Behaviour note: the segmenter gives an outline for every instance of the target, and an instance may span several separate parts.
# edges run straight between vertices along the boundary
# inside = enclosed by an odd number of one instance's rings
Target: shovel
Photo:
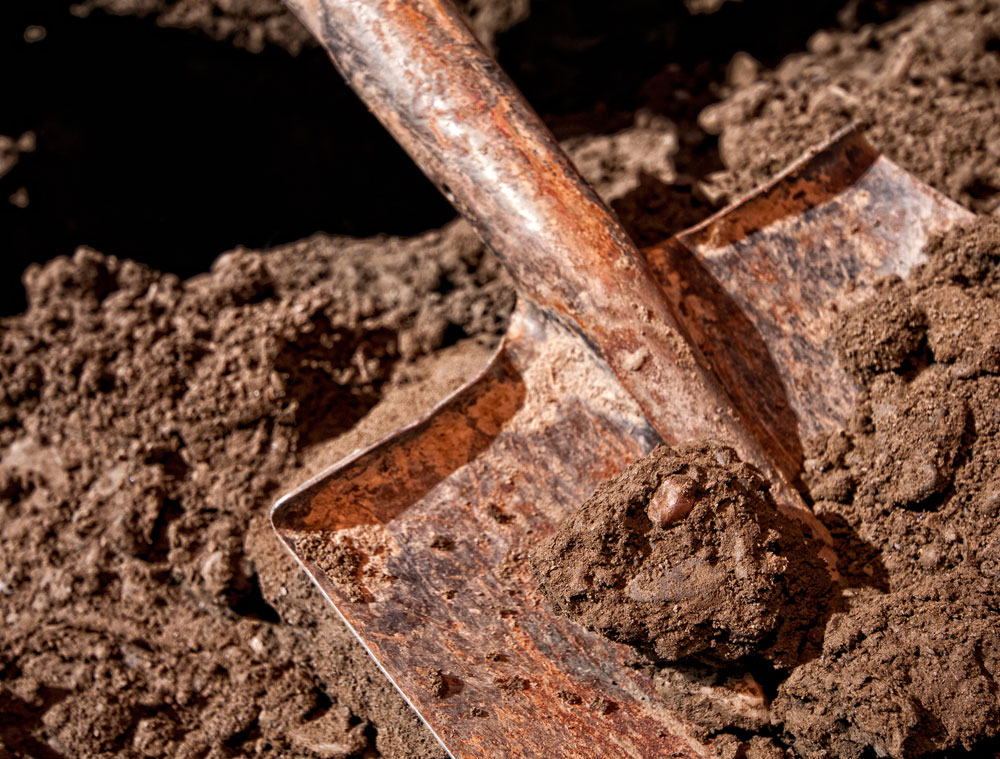
[[[972,216],[872,150],[855,128],[842,131],[752,194],[662,245],[640,252],[565,156],[554,139],[446,0],[287,0],[370,108],[502,260],[514,279],[519,298],[507,334],[485,370],[415,423],[333,467],[276,503],[271,514],[275,531],[452,757],[696,757],[713,755],[684,722],[665,708],[630,650],[554,615],[538,594],[526,560],[535,545],[603,481],[658,444],[705,438],[722,439],[769,476],[778,506],[828,542],[830,538],[798,493],[803,440],[843,426],[858,390],[839,367],[830,337],[837,311],[865,297],[878,277],[909,272],[928,237]]]

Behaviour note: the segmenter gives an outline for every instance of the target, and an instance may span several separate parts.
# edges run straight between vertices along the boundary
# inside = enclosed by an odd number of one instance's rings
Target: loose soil
[[[1000,574],[1000,338],[1000,220],[983,216],[976,225],[950,232],[930,246],[930,260],[905,280],[884,281],[876,296],[841,317],[838,339],[842,360],[865,390],[846,430],[811,444],[804,475],[822,519],[837,533],[854,532],[853,544],[840,544],[846,572],[860,587],[850,592],[847,611],[830,619],[821,657],[798,668],[779,689],[773,711],[802,755],[862,756],[867,745],[886,757],[912,757],[953,749],[976,750],[983,741],[1000,735],[1000,597],[996,585]]]
[[[504,325],[512,297],[496,265],[461,224],[408,239],[315,237],[278,247],[322,227],[364,235],[380,229],[409,234],[449,218],[382,136],[369,143],[362,109],[337,92],[324,59],[274,1],[90,0],[30,46],[31,55],[70,38],[72,66],[10,57],[41,5],[14,13],[16,40],[3,46],[8,94],[30,93],[31,111],[0,110],[0,185],[9,254],[46,258],[85,241],[138,257],[157,250],[157,266],[192,273],[241,238],[265,249],[227,253],[208,273],[189,280],[89,251],[28,272],[28,311],[0,323],[0,732],[0,756],[442,756],[442,752],[274,539],[265,509],[278,492],[411,420],[482,366]],[[997,2],[922,2],[893,22],[903,3],[848,2],[834,30],[839,2],[818,3],[809,13],[773,0],[723,4],[716,15],[664,20],[663,3],[639,3],[632,25],[611,23],[604,9],[548,2],[522,23],[527,3],[467,3],[487,20],[479,28],[640,243],[656,243],[754,185],[852,115],[866,118],[872,140],[914,173],[974,209],[997,209]],[[774,757],[788,744],[804,753],[852,756],[899,714],[902,731],[881,744],[890,755],[967,744],[991,716],[983,695],[995,681],[995,642],[985,625],[998,606],[977,576],[994,578],[1000,555],[976,521],[996,518],[988,450],[969,441],[993,439],[992,312],[960,313],[890,282],[882,295],[892,335],[851,339],[867,322],[844,323],[844,356],[879,403],[842,435],[811,448],[809,480],[821,515],[840,540],[850,607],[832,615],[820,656],[794,670],[779,688],[768,667],[707,669],[701,663],[662,669],[664,696],[690,688],[721,756]],[[892,408],[929,431],[904,478],[869,477],[854,460],[893,438]],[[991,287],[996,258],[955,257],[945,284],[979,304]],[[150,15],[263,53],[229,58],[215,42],[106,15],[102,9]],[[864,712],[849,705],[867,698],[865,668],[885,673],[887,711]],[[94,86],[146,54],[184,86],[146,66],[131,67],[121,90],[102,95]],[[880,661],[872,642],[894,636],[893,662]],[[914,683],[940,684],[936,702],[917,699]],[[345,140],[324,137],[333,123],[359,125]],[[171,116],[193,106],[202,122],[197,130]],[[174,173],[141,157],[208,168]],[[270,211],[282,203],[296,222],[279,228]],[[257,72],[239,87],[248,97],[232,100],[236,72]],[[768,19],[766,35],[746,32],[755,17]],[[38,85],[22,78],[26,70],[53,73]],[[205,72],[223,69],[233,76],[214,82]],[[966,658],[961,641],[983,644]],[[9,314],[20,295],[4,291]],[[776,13],[788,27],[770,34]],[[211,225],[204,209],[230,223]],[[780,713],[785,732],[768,725]]]
[[[71,756],[355,755],[369,746],[388,756],[439,756],[441,751],[275,541],[265,518],[268,501],[312,470],[391,430],[464,380],[501,334],[513,299],[495,263],[463,223],[408,241],[387,238],[365,242],[320,236],[266,253],[236,251],[219,258],[211,273],[186,281],[87,250],[25,273],[29,311],[4,321],[0,347],[0,537],[5,548],[0,561],[4,624],[0,630],[0,752]],[[377,408],[381,396],[394,401],[388,413]]]
[[[719,135],[719,154],[725,170],[705,179],[709,193],[720,202],[752,189],[807,149],[854,119],[867,125],[867,136],[879,150],[927,183],[974,210],[989,213],[1000,207],[1000,97],[996,96],[1000,74],[1000,5],[994,0],[927,1],[897,19],[879,26],[866,25],[855,31],[822,30],[811,36],[808,52],[790,56],[773,71],[749,71],[738,86],[731,80],[725,100],[702,111],[700,123],[708,132]],[[848,4],[844,10],[848,16],[856,5]]]

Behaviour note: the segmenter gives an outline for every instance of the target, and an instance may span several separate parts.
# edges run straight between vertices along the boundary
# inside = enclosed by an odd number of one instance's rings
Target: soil
[[[467,376],[468,360],[450,355],[447,378],[427,355],[449,341],[481,364],[503,327],[513,300],[493,260],[463,223],[415,239],[359,241],[322,235],[266,253],[237,250],[218,259],[211,273],[186,281],[86,250],[26,272],[29,310],[4,322],[0,346],[0,535],[5,548],[0,563],[4,624],[0,632],[0,741],[7,752],[87,755],[200,756],[207,752],[264,756],[310,751],[321,756],[353,755],[370,745],[387,756],[438,756],[440,750],[278,545],[264,519],[268,502],[307,471],[401,424],[399,417],[427,408]],[[395,396],[396,414],[376,413],[379,398]],[[355,425],[367,413],[368,432]]]
[[[857,542],[843,552],[846,571],[857,579],[881,575],[881,582],[852,594],[846,612],[834,615],[826,629],[822,657],[797,669],[781,687],[773,709],[802,755],[860,756],[868,745],[887,757],[912,757],[955,748],[975,749],[978,742],[1000,735],[1000,706],[995,695],[1000,676],[1000,602],[996,590],[1000,569],[1000,425],[997,402],[1000,397],[1000,286],[996,274],[1000,255],[1000,220],[983,216],[975,225],[952,231],[930,246],[930,260],[906,278],[885,281],[872,298],[841,317],[837,335],[842,357],[864,391],[847,429],[811,445],[804,475],[822,518],[837,532],[849,527]]]
[[[409,422],[484,365],[512,302],[500,271],[460,223],[411,238],[307,236],[316,230],[411,235],[446,222],[451,212],[352,98],[291,16],[268,0],[92,0],[52,3],[4,5],[2,68],[10,73],[0,116],[0,183],[6,273],[0,314],[22,310],[17,278],[28,259],[45,260],[87,242],[120,258],[85,251],[28,273],[28,311],[0,322],[0,756],[442,756],[441,750],[275,540],[264,516],[273,497],[336,460]],[[973,209],[997,210],[997,2],[892,2],[725,2],[711,15],[687,16],[656,2],[633,2],[611,17],[603,4],[537,2],[466,2],[474,23],[641,244],[652,244],[699,220],[853,115],[867,119],[870,137],[896,161]],[[977,577],[996,578],[1000,549],[986,538],[999,501],[987,443],[996,434],[992,304],[996,257],[954,254],[988,249],[965,237],[942,245],[938,276],[950,297],[922,295],[931,285],[887,283],[880,295],[890,329],[855,340],[873,321],[844,322],[844,357],[880,404],[837,437],[811,446],[811,485],[824,520],[841,542],[848,608],[832,614],[821,652],[779,685],[770,666],[678,664],[661,670],[663,696],[689,689],[721,757],[775,758],[784,748],[846,756],[877,739],[891,756],[969,743],[977,726],[998,724],[981,695],[995,681],[994,598]],[[926,432],[899,481],[856,464],[892,437],[893,408]],[[867,665],[892,684],[884,712],[847,708],[872,693],[851,685]],[[969,671],[961,642],[980,645],[981,671]],[[879,661],[875,640],[893,637],[893,661]],[[937,684],[937,700],[922,700],[913,683]],[[901,733],[884,739],[892,714],[903,715]],[[259,250],[238,249],[186,280],[239,241]],[[956,722],[958,696],[969,718]]]
[[[778,511],[764,476],[740,460],[731,448],[710,442],[658,448],[603,484],[532,555],[540,590],[556,611],[613,640],[634,645],[660,661],[672,662],[690,658],[716,664],[737,661],[755,654],[786,667],[815,653],[820,641],[811,637],[825,608],[832,584],[816,543],[804,534],[801,526]]]
[[[778,171],[807,149],[854,119],[866,124],[869,140],[889,157],[937,189],[974,210],[989,213],[1000,208],[1000,98],[996,97],[1000,74],[1000,7],[995,0],[936,1],[924,3],[883,25],[865,25],[856,31],[820,30],[809,39],[809,52],[790,56],[775,69],[747,75],[738,87],[731,81],[723,101],[702,111],[700,123],[708,132],[719,135],[719,154],[725,169],[705,180],[719,202],[749,190]],[[844,15],[851,16],[856,4],[846,5]]]
[[[921,757],[944,752],[988,750],[1000,735],[1000,592],[1000,415],[1000,219],[982,215],[975,223],[948,232],[928,245],[928,259],[905,280],[895,277],[879,282],[870,298],[839,315],[834,335],[842,362],[863,390],[847,428],[808,443],[804,479],[817,512],[835,537],[843,577],[834,589],[816,549],[793,524],[780,520],[764,480],[727,448],[709,442],[656,450],[604,484],[541,545],[533,559],[542,592],[557,611],[614,640],[634,645],[662,665],[650,670],[668,707],[689,720],[702,738],[758,734],[808,757]]]

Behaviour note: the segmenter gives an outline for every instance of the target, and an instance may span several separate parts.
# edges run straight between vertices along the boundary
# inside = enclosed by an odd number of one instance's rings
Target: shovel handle
[[[328,50],[336,67],[383,124],[496,253],[512,275],[520,295],[556,313],[595,346],[620,381],[637,400],[651,423],[668,443],[716,436],[734,445],[743,456],[773,475],[776,468],[749,429],[752,422],[739,416],[697,349],[693,347],[628,235],[581,176],[509,78],[476,39],[449,0],[285,0]]]

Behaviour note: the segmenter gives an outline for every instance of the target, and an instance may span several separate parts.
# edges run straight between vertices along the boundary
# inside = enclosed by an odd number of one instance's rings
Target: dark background
[[[0,133],[14,137],[33,129],[38,147],[0,181],[0,249],[4,268],[0,286],[0,314],[18,313],[25,306],[19,275],[28,263],[68,254],[81,244],[185,276],[206,270],[218,254],[239,244],[261,249],[322,231],[360,236],[382,233],[408,235],[442,225],[454,213],[348,90],[319,48],[294,56],[274,47],[255,55],[191,31],[159,28],[153,20],[94,13],[82,19],[69,14],[67,0],[9,0],[0,4],[0,54],[5,84],[0,109]],[[631,0],[617,3],[534,0],[531,18],[498,38],[502,63],[560,135],[622,128],[640,105],[664,112],[686,127],[690,173],[699,174],[719,166],[712,139],[698,132],[694,121],[698,110],[713,99],[726,62],[736,50],[747,50],[767,65],[804,46],[809,32],[833,23],[841,1],[757,0],[729,3],[713,16],[691,16],[678,0]],[[681,74],[665,75],[658,92],[647,81],[663,69],[665,59],[679,63]],[[30,44],[23,39],[27,25],[45,26],[46,38]],[[23,186],[30,196],[28,208],[17,208],[6,199]],[[889,12],[878,3],[864,4],[860,20]],[[691,97],[681,102],[670,95],[679,75]]]

